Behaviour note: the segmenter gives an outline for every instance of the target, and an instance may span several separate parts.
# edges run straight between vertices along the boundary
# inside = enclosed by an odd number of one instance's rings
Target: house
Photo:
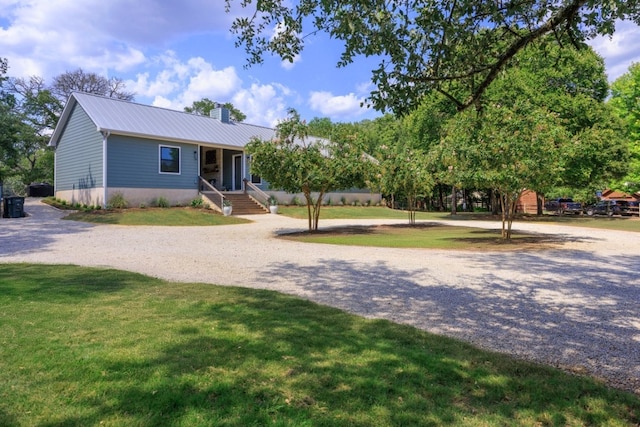
[[[232,194],[246,193],[265,196],[267,191],[284,202],[295,196],[273,189],[258,176],[251,175],[245,146],[254,136],[266,141],[275,137],[275,129],[230,121],[229,110],[217,107],[208,117],[84,93],[76,92],[70,96],[48,145],[55,147],[55,197],[73,203],[106,206],[113,195],[122,195],[130,206],[150,205],[161,196],[171,204],[188,204],[196,198],[206,197],[214,209],[221,209],[223,198],[230,198]],[[381,196],[365,190],[354,190],[329,196],[351,200],[379,202]]]
[[[640,194],[638,193],[632,194],[628,194],[620,191],[609,189],[603,190],[600,196],[600,200],[617,200],[636,201],[640,201]]]

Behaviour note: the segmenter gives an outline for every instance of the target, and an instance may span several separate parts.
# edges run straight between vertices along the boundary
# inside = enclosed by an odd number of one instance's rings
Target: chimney
[[[216,104],[216,108],[212,109],[210,112],[210,117],[211,117],[224,123],[229,123],[230,121],[230,110],[224,107],[220,104]]]

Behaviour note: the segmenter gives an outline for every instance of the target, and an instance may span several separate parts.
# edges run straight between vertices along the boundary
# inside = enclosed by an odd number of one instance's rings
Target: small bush
[[[156,206],[162,208],[166,208],[170,207],[170,205],[168,201],[164,196],[161,196],[156,199]]]
[[[193,198],[195,199],[191,200],[190,205],[192,208],[203,208],[204,206],[204,202],[202,198]]]
[[[140,203],[139,208],[142,209],[146,209],[147,205],[144,203]]]
[[[127,208],[128,204],[122,193],[115,193],[110,199],[108,204],[108,208],[113,209],[123,209]]]
[[[347,201],[346,203],[346,197],[344,196],[342,196],[340,200],[341,200],[341,203],[343,206],[346,205]]]
[[[297,196],[294,196],[291,200],[290,204],[294,206],[300,205],[299,204],[299,200]]]

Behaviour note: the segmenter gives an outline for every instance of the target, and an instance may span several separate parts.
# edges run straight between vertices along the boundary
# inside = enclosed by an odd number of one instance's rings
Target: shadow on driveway
[[[59,235],[81,233],[94,227],[96,225],[81,222],[60,220],[70,212],[58,210],[41,202],[40,198],[25,198],[25,205],[24,210],[27,216],[22,218],[0,218],[0,257],[5,256],[23,254],[42,251],[54,242]]]

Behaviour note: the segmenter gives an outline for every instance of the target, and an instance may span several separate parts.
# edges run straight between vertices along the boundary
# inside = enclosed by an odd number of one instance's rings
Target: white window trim
[[[159,145],[158,158],[158,170],[159,174],[177,175],[181,175],[182,169],[181,165],[182,161],[181,146]],[[178,172],[162,172],[162,149],[164,148],[177,149],[179,154],[178,161]]]

